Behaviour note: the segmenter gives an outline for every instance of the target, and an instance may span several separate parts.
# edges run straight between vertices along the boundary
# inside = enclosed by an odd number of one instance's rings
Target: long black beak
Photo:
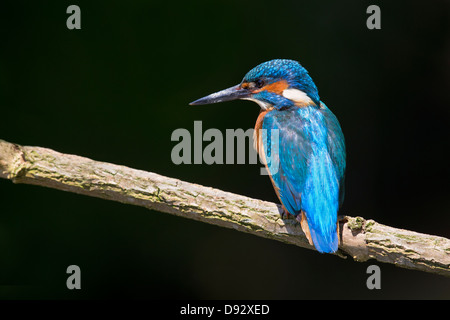
[[[236,85],[227,89],[214,93],[190,103],[188,105],[201,105],[210,104],[228,101],[239,99],[242,99],[250,97],[251,93],[249,90],[241,88],[240,85]]]

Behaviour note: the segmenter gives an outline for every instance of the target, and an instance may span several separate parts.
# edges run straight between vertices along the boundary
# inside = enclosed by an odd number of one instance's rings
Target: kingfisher
[[[209,95],[190,103],[190,105],[204,105],[240,99],[256,102],[261,109],[255,125],[254,136],[255,147],[261,159],[266,159],[265,164],[275,191],[282,205],[282,217],[293,215],[299,223],[310,244],[323,254],[337,252],[339,240],[338,211],[344,199],[344,184],[346,164],[346,153],[344,136],[338,119],[320,99],[317,87],[306,69],[297,61],[285,59],[275,59],[258,65],[247,73],[239,84]],[[277,130],[278,141],[270,141],[275,135],[269,134]]]

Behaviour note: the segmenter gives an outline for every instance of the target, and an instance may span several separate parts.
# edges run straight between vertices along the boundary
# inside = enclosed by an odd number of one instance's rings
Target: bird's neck
[[[295,88],[287,88],[289,89],[285,89],[282,93],[283,97],[292,101],[293,105],[299,107],[303,107],[316,105],[312,99],[303,91]]]

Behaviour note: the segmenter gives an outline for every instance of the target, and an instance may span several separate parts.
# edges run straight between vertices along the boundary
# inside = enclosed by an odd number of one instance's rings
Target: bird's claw
[[[283,205],[282,210],[280,214],[282,219],[290,219],[292,215],[286,210],[286,207],[285,209]]]

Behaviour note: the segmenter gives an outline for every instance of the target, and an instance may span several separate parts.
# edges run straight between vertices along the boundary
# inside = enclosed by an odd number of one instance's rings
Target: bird
[[[277,196],[282,205],[282,217],[293,215],[299,223],[309,243],[322,253],[332,253],[338,250],[339,234],[338,212],[343,202],[346,164],[346,150],[344,136],[338,119],[319,97],[318,89],[308,72],[298,61],[287,59],[275,59],[260,64],[250,70],[239,84],[204,97],[190,103],[190,105],[204,105],[240,99],[256,102],[261,109],[255,125],[254,136],[255,147],[261,159],[266,159],[265,164]],[[272,132],[277,132],[279,139],[273,139]]]

